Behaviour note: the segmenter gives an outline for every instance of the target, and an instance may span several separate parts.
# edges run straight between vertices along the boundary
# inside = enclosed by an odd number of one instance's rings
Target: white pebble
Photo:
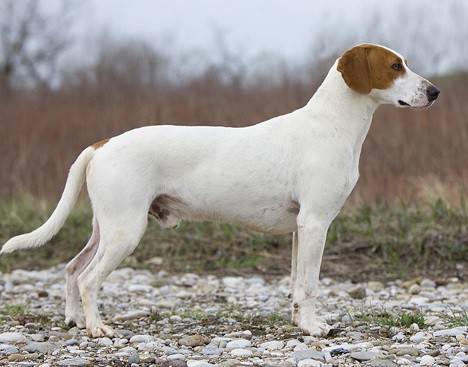
[[[298,364],[298,367],[321,367],[323,364],[321,362],[311,359],[303,359],[305,360],[301,360]]]
[[[433,366],[431,365],[435,364],[435,358],[429,355],[424,355],[426,356],[421,357],[420,362],[421,365],[426,366]]]
[[[235,349],[230,352],[231,356],[236,357],[249,357],[253,355],[253,352],[249,350],[240,348],[236,348],[238,349]]]

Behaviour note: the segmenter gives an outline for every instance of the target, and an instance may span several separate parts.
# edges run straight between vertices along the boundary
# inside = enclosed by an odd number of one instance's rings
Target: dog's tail
[[[77,199],[83,185],[85,178],[87,165],[94,155],[95,149],[92,147],[88,147],[81,153],[71,167],[62,196],[56,208],[48,220],[39,228],[29,233],[20,235],[12,238],[6,242],[0,251],[0,253],[8,253],[20,249],[32,248],[41,246],[51,239],[62,227],[69,215]]]

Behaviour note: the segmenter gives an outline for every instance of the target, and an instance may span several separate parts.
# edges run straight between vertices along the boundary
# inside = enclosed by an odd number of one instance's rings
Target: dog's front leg
[[[326,235],[328,228],[328,223],[318,221],[313,218],[305,217],[307,218],[298,218],[298,228],[297,276],[294,289],[293,298],[292,319],[293,323],[297,324],[304,332],[314,336],[323,336],[327,334],[330,328],[325,322],[318,322],[316,315],[316,302],[321,261],[326,239]]]

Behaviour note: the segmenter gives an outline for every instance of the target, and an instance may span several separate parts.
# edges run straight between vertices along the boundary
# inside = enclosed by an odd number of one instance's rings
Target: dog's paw
[[[301,325],[300,326],[304,334],[305,334],[316,337],[326,337],[328,334],[331,328],[332,327],[327,324],[322,322],[316,322],[313,324],[305,327]]]
[[[77,316],[66,316],[65,320],[65,324],[66,324],[71,327],[75,326],[81,329],[85,328],[86,327],[86,323],[85,319],[83,315],[79,315]]]
[[[88,334],[92,337],[97,338],[102,337],[106,337],[113,338],[120,337],[122,336],[111,327],[103,324],[99,324],[101,325],[93,326],[88,326],[87,329]]]
[[[293,314],[293,320],[303,332],[305,334],[316,337],[323,337],[327,336],[331,328],[331,326],[326,323],[324,319],[316,317],[314,312],[309,311],[303,313],[297,312],[295,318]]]

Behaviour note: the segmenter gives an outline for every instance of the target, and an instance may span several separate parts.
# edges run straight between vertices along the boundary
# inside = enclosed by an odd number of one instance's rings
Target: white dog
[[[47,222],[35,231],[12,238],[2,248],[1,253],[42,245],[59,231],[72,209],[85,179],[93,209],[93,233],[87,245],[66,267],[67,282],[66,321],[84,328],[94,337],[118,335],[111,327],[104,325],[99,316],[97,305],[98,291],[105,278],[136,248],[144,233],[150,213],[163,227],[175,227],[182,220],[207,220],[230,223],[266,233],[293,233],[291,291],[293,300],[292,320],[308,334],[325,335],[330,328],[324,323],[317,322],[315,307],[320,268],[327,230],[357,182],[359,175],[358,169],[361,147],[369,129],[374,111],[382,104],[392,104],[398,107],[427,107],[438,97],[439,90],[420,76],[411,71],[403,57],[390,49],[377,45],[363,44],[346,51],[333,65],[323,83],[306,106],[288,114],[246,128],[157,126],[139,128],[87,147],[72,165],[63,194],[55,210]],[[83,317],[80,307],[80,295],[84,312]]]

